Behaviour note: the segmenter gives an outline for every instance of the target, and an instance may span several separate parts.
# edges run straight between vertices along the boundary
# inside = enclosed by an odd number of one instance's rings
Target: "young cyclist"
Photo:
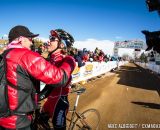
[[[66,130],[66,116],[68,111],[69,105],[68,99],[69,85],[71,81],[71,76],[70,74],[70,79],[68,83],[65,85],[60,86],[62,87],[50,89],[49,85],[45,86],[44,90],[42,92],[39,97],[42,99],[48,96],[46,95],[49,94],[49,95],[46,102],[45,103],[42,110],[47,113],[48,113],[49,117],[52,118],[52,122],[54,127],[54,130]],[[49,54],[48,59],[50,62],[58,67],[59,65],[60,67],[63,62],[64,59],[65,61],[64,48],[66,48],[71,47],[74,42],[74,40],[72,36],[68,33],[65,31],[61,29],[57,29],[55,30],[51,30],[50,41],[48,48],[48,50]]]

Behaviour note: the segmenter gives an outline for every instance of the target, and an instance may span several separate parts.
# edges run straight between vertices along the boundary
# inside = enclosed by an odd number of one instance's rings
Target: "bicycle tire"
[[[88,109],[86,110],[82,113],[81,113],[79,118],[78,116],[74,123],[73,130],[98,130],[99,125],[100,121],[100,112],[99,114],[98,110],[94,109]]]

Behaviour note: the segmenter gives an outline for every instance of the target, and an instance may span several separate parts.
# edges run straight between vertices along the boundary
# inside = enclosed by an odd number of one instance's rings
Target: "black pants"
[[[66,96],[61,96],[61,97],[58,102],[56,106],[56,107],[52,121],[54,128],[54,130],[66,130],[66,117],[68,110],[69,106],[68,97]]]
[[[0,126],[0,130],[31,130],[31,127],[29,126],[23,128],[13,129],[4,128]]]

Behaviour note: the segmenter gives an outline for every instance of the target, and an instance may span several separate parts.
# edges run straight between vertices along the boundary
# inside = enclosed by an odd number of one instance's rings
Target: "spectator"
[[[92,62],[93,62],[94,56],[94,55],[93,51],[89,51],[89,61]]]
[[[43,46],[42,45],[43,44],[39,45],[38,49],[38,53],[41,55],[43,51],[42,52],[43,48],[42,50]]]
[[[98,59],[99,63],[100,62],[104,61],[104,53],[101,49],[99,52]]]
[[[78,63],[78,67],[81,67],[85,65],[85,61],[83,59],[83,55],[84,57],[83,51],[79,50],[77,54],[78,55],[74,55],[76,56],[74,57],[77,63]]]

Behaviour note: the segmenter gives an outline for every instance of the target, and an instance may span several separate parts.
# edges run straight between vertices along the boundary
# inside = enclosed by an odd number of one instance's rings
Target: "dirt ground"
[[[80,96],[78,107],[78,111],[82,112],[83,111],[89,108],[96,108],[100,112],[101,118],[99,130],[103,130],[114,129],[118,130],[122,128],[126,130],[130,129],[131,126],[133,130],[134,129],[139,129],[147,130],[154,127],[159,127],[156,129],[160,129],[160,78],[147,70],[145,70],[132,63],[120,67],[120,69],[113,72],[109,72],[102,76],[103,77],[96,78],[87,82],[84,86],[88,90]],[[70,107],[72,108],[75,100],[75,94],[69,94]]]

